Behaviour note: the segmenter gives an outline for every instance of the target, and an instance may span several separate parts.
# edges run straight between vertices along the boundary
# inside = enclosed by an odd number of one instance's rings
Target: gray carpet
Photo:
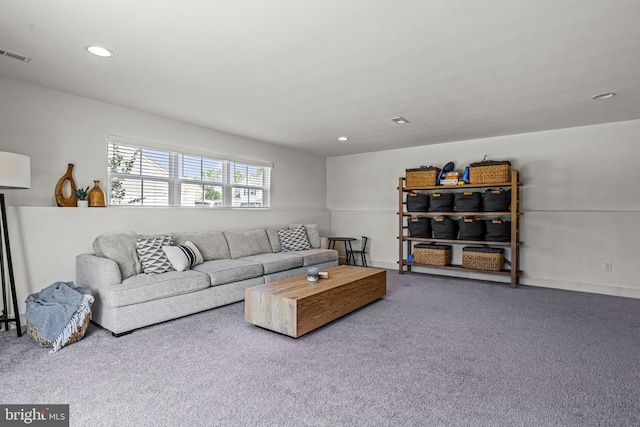
[[[640,300],[522,286],[515,290],[501,284],[414,274],[401,275],[388,270],[388,296],[296,340],[245,323],[243,302],[150,327],[117,339],[92,323],[84,339],[51,355],[27,336],[18,339],[13,332],[0,332],[0,403],[70,404],[71,426],[537,426],[640,426]]]

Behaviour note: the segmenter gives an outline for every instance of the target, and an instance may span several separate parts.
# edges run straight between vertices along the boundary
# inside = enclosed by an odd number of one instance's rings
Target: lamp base
[[[13,327],[12,323],[16,323],[16,319],[12,317],[7,317],[9,316],[2,314],[4,315],[0,315],[0,330],[3,330],[8,331],[13,328]],[[21,337],[21,334],[17,335]]]
[[[22,330],[20,322],[14,276],[11,253],[4,194],[0,193],[0,205],[2,229],[1,230],[2,238],[0,241],[0,272],[2,287],[2,316],[0,316],[0,324],[4,324],[6,330],[8,330],[10,322],[15,323],[18,337],[22,337]],[[7,292],[7,287],[5,269],[5,263],[4,258],[6,255],[6,264],[8,268],[10,291],[13,307],[14,317],[10,317],[5,313],[8,313]]]

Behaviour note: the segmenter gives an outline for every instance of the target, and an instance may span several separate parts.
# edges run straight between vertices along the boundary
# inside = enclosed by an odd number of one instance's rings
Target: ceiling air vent
[[[28,63],[30,62],[32,58],[19,54],[1,49],[0,50],[0,56],[4,56],[10,58],[21,61],[22,62]]]

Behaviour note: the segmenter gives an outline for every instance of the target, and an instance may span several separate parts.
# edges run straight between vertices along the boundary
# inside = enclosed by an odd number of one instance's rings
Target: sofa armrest
[[[111,259],[100,257],[90,254],[84,254],[76,256],[76,264],[77,286],[81,287],[90,288],[96,298],[101,299],[107,286],[114,284],[120,284],[122,281],[121,273],[117,263]]]

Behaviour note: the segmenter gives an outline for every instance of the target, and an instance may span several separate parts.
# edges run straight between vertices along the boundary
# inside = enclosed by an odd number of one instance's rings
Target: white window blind
[[[266,208],[270,206],[270,166],[247,163],[233,160],[219,159],[174,151],[157,149],[133,144],[108,140],[108,204],[114,206],[192,206],[220,208]]]

